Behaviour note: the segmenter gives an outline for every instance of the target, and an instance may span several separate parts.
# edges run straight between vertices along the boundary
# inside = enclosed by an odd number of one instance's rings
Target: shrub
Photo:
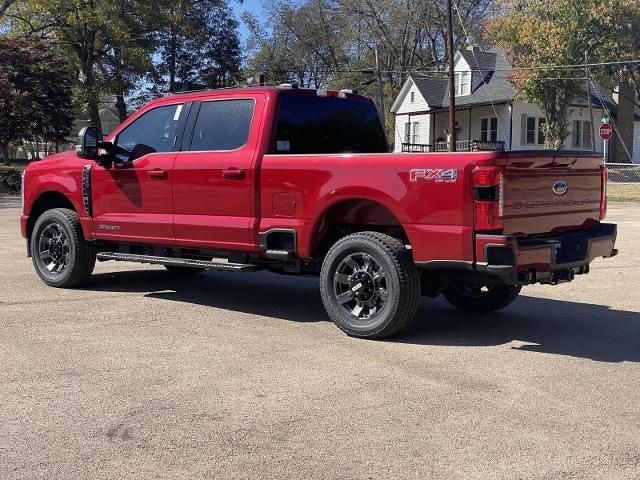
[[[22,169],[8,167],[0,168],[0,194],[9,195],[19,195],[21,188],[21,177]]]

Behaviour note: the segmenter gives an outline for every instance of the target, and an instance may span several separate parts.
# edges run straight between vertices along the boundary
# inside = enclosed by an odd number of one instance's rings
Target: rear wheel
[[[415,316],[420,288],[418,273],[410,253],[398,239],[376,232],[361,232],[344,237],[333,245],[326,256],[321,269],[320,284],[322,301],[329,316],[337,326],[351,336],[363,338],[382,338],[396,333],[405,327]]]
[[[96,258],[96,253],[94,243],[85,241],[77,213],[70,209],[59,208],[45,211],[36,222],[31,237],[31,246],[32,260],[37,273],[44,282],[50,286],[66,288],[77,286],[86,281],[94,269]]]
[[[478,285],[466,284],[458,282],[452,282],[443,294],[450,304],[462,311],[480,313],[489,313],[504,308],[513,302],[520,293],[521,287],[519,286],[502,285],[498,284]]]

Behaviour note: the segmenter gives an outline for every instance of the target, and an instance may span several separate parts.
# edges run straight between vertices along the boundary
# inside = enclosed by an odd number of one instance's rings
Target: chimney
[[[468,45],[466,48],[469,52],[476,54],[481,52],[481,50],[479,46]]]

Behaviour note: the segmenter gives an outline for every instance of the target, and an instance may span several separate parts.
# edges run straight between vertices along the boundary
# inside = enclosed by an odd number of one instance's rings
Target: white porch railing
[[[504,151],[504,142],[497,141],[467,140],[456,141],[456,151],[468,152],[473,151]],[[444,152],[449,151],[449,142],[436,142],[435,145],[427,144],[402,143],[402,153],[417,153],[440,152]]]

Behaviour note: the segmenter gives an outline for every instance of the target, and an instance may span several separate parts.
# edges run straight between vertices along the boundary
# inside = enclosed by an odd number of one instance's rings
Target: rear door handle
[[[244,179],[245,177],[245,171],[234,167],[229,167],[231,168],[224,169],[222,173],[223,173],[224,178],[232,180]]]
[[[168,175],[166,170],[161,169],[157,168],[159,169],[155,169],[148,171],[148,176],[152,179],[157,180],[166,179]]]

